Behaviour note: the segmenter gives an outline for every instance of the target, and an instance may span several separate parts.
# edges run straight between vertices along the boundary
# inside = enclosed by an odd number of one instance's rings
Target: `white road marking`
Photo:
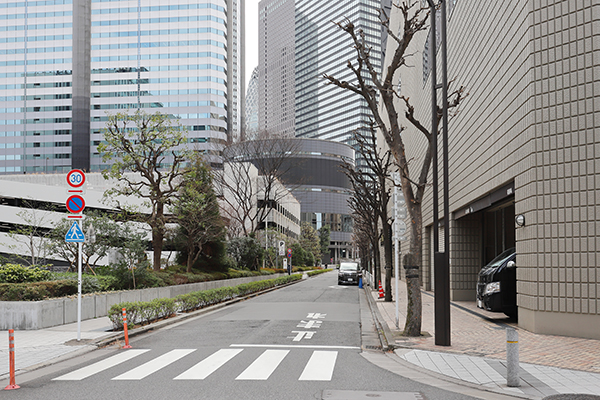
[[[175,349],[152,360],[142,365],[116,377],[112,380],[140,380],[163,368],[196,350],[194,349]]]
[[[244,350],[242,349],[221,349],[200,362],[173,379],[176,380],[203,380],[238,354]]]
[[[314,345],[297,345],[293,344],[289,345],[267,344],[231,344],[230,347],[236,347],[259,348],[286,348],[317,349],[330,349],[353,350],[360,350],[362,347],[352,346]]]
[[[300,341],[303,339],[311,339],[314,335],[317,332],[309,331],[292,331],[292,333],[296,333],[296,336],[288,337],[289,338],[293,338],[293,341],[298,342],[296,341]]]
[[[337,351],[314,351],[299,379],[302,381],[331,381],[338,353]]]
[[[52,379],[55,380],[82,380],[88,377],[122,363],[131,359],[148,351],[148,349],[130,349],[103,360],[77,370],[62,376]]]
[[[267,350],[262,354],[245,370],[235,379],[237,380],[267,380],[274,371],[289,352],[289,350]]]

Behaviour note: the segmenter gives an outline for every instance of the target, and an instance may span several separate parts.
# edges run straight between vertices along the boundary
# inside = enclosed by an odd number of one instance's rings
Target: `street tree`
[[[385,301],[392,301],[391,290],[392,252],[391,221],[388,215],[388,206],[391,198],[389,184],[390,169],[392,165],[391,152],[378,147],[376,141],[376,131],[373,123],[371,123],[368,130],[354,131],[355,150],[363,158],[366,168],[358,169],[348,162],[343,164],[343,169],[352,184],[355,202],[361,202],[360,206],[377,217],[382,228],[381,236],[383,239],[385,271]],[[376,237],[380,236],[375,230]],[[356,203],[355,208],[360,207]]]
[[[266,226],[267,218],[272,208],[289,194],[290,186],[282,184],[286,175],[294,166],[290,161],[291,157],[297,152],[298,141],[292,138],[272,136],[267,139],[252,140],[229,144],[223,151],[224,170],[215,174],[215,180],[223,192],[221,197],[222,205],[222,215],[231,221],[231,225],[247,236]]]
[[[219,212],[219,206],[213,187],[211,172],[209,166],[198,156],[185,170],[178,195],[174,201],[172,210],[175,221],[178,225],[176,237],[176,242],[184,251],[187,255],[187,272],[191,272],[192,267],[201,255],[206,244],[216,240],[224,240],[224,224]]]
[[[47,227],[51,221],[48,210],[39,209],[34,206],[33,201],[28,200],[24,200],[22,209],[15,214],[22,220],[23,224],[17,224],[7,233],[14,243],[8,246],[14,252],[14,256],[18,259],[33,266],[46,259],[47,253],[46,241],[50,231]],[[25,257],[19,254],[19,248],[25,248],[29,256]]]
[[[134,196],[146,199],[150,208],[150,214],[137,214],[140,220],[149,224],[152,232],[153,262],[153,270],[160,270],[161,262],[161,255],[168,219],[165,213],[165,207],[171,205],[180,189],[186,161],[191,158],[191,150],[186,150],[187,138],[186,132],[167,115],[159,113],[148,114],[138,109],[134,114],[120,113],[109,115],[103,140],[98,147],[104,163],[111,163],[111,167],[103,172],[104,179],[115,179],[117,184],[104,193],[106,197],[114,199],[116,195]]]
[[[310,224],[304,221],[301,225],[301,235],[299,241],[302,248],[307,252],[312,254],[313,261],[320,259],[321,253],[321,247],[318,233],[316,229]]]
[[[331,229],[330,225],[324,225],[318,229],[321,258],[318,260],[322,260],[324,255],[327,255],[327,260],[329,260],[329,249],[331,238]]]
[[[408,97],[401,96],[397,93],[394,82],[398,81],[398,70],[405,65],[409,55],[405,52],[416,33],[426,28],[428,14],[427,10],[419,7],[418,2],[410,0],[405,0],[400,4],[393,4],[399,9],[402,16],[400,32],[390,29],[390,19],[381,11],[380,18],[383,27],[393,42],[395,47],[391,52],[388,64],[380,70],[370,59],[371,49],[364,39],[365,33],[348,20],[336,24],[351,37],[356,59],[347,61],[347,68],[353,73],[353,82],[341,80],[331,75],[323,75],[328,83],[357,94],[367,103],[375,122],[392,154],[399,169],[402,188],[410,218],[409,230],[410,234],[409,250],[402,261],[407,272],[407,292],[408,300],[406,324],[403,333],[408,336],[417,336],[421,335],[422,307],[419,270],[422,263],[422,203],[427,185],[427,180],[432,160],[432,145],[439,132],[439,123],[429,129],[418,120]],[[426,150],[420,167],[413,167],[417,172],[417,178],[409,174],[409,159],[406,154],[406,148],[401,134],[406,128],[400,124],[398,117],[399,109],[394,99],[402,99],[406,119],[423,135],[426,141]],[[457,107],[464,97],[464,87],[450,93],[448,101],[449,108]],[[439,106],[437,122],[441,120],[442,110]]]

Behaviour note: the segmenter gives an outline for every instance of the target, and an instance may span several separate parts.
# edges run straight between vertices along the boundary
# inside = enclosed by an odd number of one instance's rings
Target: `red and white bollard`
[[[21,386],[16,385],[15,378],[15,355],[14,350],[15,352],[14,345],[14,330],[10,328],[9,333],[9,353],[10,375],[10,384],[4,389],[7,390],[17,389]]]
[[[133,347],[129,345],[128,332],[127,320],[126,313],[126,308],[122,308],[122,314],[124,330],[125,346],[121,347],[124,349],[129,349]]]

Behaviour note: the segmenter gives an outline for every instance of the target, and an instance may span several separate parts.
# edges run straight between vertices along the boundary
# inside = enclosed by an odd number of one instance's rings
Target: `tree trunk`
[[[410,248],[409,253],[404,257],[403,264],[406,271],[407,295],[407,314],[404,332],[405,336],[421,336],[422,309],[422,305],[420,281],[420,269],[422,262],[422,217],[420,204],[411,204],[407,202],[407,206],[412,222],[410,226],[411,231]]]
[[[386,271],[385,281],[385,302],[392,302],[391,282],[392,274],[392,256],[391,225],[387,221],[387,213],[381,217],[386,219],[382,221],[383,231],[384,251],[385,273]]]
[[[186,273],[191,273],[193,263],[194,263],[192,252],[188,248],[187,263]]]

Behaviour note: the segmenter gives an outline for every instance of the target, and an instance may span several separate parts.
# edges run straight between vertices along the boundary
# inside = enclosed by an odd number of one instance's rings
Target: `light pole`
[[[446,0],[440,0],[441,25],[440,29],[442,60],[442,84],[437,86],[437,65],[436,60],[437,54],[436,47],[437,43],[436,28],[436,5],[432,0],[428,0],[430,7],[431,29],[431,62],[432,68],[431,72],[432,86],[432,130],[433,176],[433,219],[434,269],[435,280],[434,284],[435,298],[435,345],[451,346],[450,293],[449,254],[450,253],[449,232],[450,227],[449,220],[449,185],[448,162],[448,125],[447,78],[447,52],[446,29]],[[437,94],[438,87],[442,89],[443,150],[443,166],[444,188],[443,194],[444,206],[444,252],[439,252],[439,229],[438,156],[437,139],[438,141]]]

